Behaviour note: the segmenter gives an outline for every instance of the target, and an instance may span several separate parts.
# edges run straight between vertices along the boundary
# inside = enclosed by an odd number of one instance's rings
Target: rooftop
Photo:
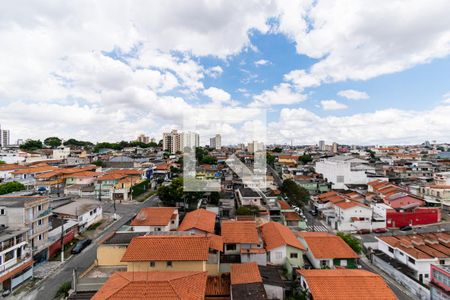
[[[208,211],[204,209],[197,209],[197,210],[187,213],[183,220],[178,229],[180,231],[184,231],[192,229],[196,229],[207,232],[214,233],[216,217],[216,213]]]
[[[287,227],[279,223],[275,222],[269,222],[261,226],[261,230],[266,249],[269,251],[278,247],[286,245],[302,250],[305,250],[305,248],[297,239],[294,233]]]
[[[176,211],[178,209],[171,207],[148,207],[146,208],[142,208],[136,216],[132,221],[130,225],[133,226],[166,226],[171,222],[172,216]]]
[[[323,258],[331,259],[332,258],[357,258],[359,257],[347,243],[338,236],[323,232],[299,232],[299,236],[304,239],[309,251],[311,252],[314,257],[318,259]]]
[[[221,226],[221,236],[223,237],[224,243],[232,244],[237,243],[259,244],[259,238],[258,233],[256,227],[256,222],[252,221],[222,221]]]
[[[248,262],[250,263],[232,264],[231,267],[231,285],[241,284],[256,283],[261,283],[262,281],[258,266],[256,262]]]

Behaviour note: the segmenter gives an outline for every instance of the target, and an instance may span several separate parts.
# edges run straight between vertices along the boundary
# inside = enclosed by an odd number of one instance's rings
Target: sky
[[[109,141],[132,140],[142,133],[160,140],[163,132],[174,129],[198,131],[203,145],[216,133],[222,134],[222,144],[235,144],[256,139],[279,144],[317,144],[319,140],[343,144],[384,145],[421,143],[425,140],[450,143],[450,2],[446,0],[386,0],[374,1],[342,0],[222,1],[218,0],[166,1],[19,1],[4,4],[0,13],[0,122],[2,129],[11,129],[12,143],[17,139],[43,139],[49,136],[94,141]]]

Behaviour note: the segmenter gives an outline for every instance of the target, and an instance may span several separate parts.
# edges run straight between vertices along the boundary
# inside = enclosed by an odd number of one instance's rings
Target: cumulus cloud
[[[227,92],[219,88],[214,87],[210,87],[210,88],[204,90],[203,93],[210,98],[214,102],[221,103],[225,103],[230,102],[231,98],[231,95]]]
[[[342,90],[337,93],[340,96],[349,99],[353,100],[357,100],[368,99],[369,97],[369,96],[366,92],[349,89],[347,90]]]
[[[348,106],[344,104],[336,101],[337,100],[323,100],[321,101],[320,102],[320,106],[325,110],[337,110],[346,109],[347,107]]]
[[[303,94],[294,90],[291,85],[286,83],[283,83],[277,86],[276,86],[271,90],[265,90],[260,94],[253,96],[253,102],[249,105],[252,107],[267,107],[273,105],[283,105],[281,104],[288,105],[298,103],[304,101],[307,97]]]
[[[443,96],[443,103],[450,104],[450,92],[449,92],[445,94]]]
[[[270,61],[263,59],[261,59],[254,62],[254,63],[256,66],[260,66],[267,65],[271,63]]]

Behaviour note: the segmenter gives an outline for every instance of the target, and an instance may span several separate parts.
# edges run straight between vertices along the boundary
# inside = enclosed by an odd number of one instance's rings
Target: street
[[[60,286],[65,282],[71,281],[74,267],[80,275],[83,272],[93,264],[96,258],[96,252],[98,240],[101,240],[102,237],[115,231],[130,220],[141,208],[146,207],[156,206],[159,200],[157,196],[153,196],[143,203],[125,204],[116,203],[117,213],[121,218],[98,237],[94,243],[79,254],[74,256],[66,263],[65,263],[60,271],[52,275],[46,279],[40,284],[38,289],[26,297],[26,299],[53,299]],[[113,203],[106,203],[103,207],[104,213],[113,213]]]

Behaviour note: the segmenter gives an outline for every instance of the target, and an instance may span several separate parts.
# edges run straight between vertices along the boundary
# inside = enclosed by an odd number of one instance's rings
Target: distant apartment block
[[[222,149],[221,148],[221,136],[220,134],[216,134],[214,137],[210,138],[210,148],[218,150]]]
[[[144,135],[145,134],[142,134],[137,137],[137,141],[143,143],[148,144],[150,142],[150,138],[149,137]]]

